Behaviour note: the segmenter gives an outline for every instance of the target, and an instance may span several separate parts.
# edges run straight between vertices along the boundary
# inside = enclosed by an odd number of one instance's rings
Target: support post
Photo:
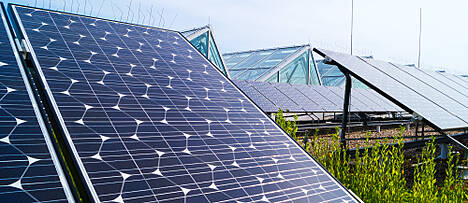
[[[417,141],[418,131],[419,125],[419,121],[417,120],[415,120],[415,135],[413,135],[417,138],[415,138]]]
[[[424,131],[426,130],[424,128],[425,124],[423,120],[421,122],[422,131],[421,129],[421,139],[424,139],[425,133]]]
[[[346,148],[346,133],[347,125],[349,114],[350,98],[352,82],[349,73],[344,73],[346,79],[344,99],[343,106],[343,113],[341,130],[340,135],[341,146],[344,148]]]

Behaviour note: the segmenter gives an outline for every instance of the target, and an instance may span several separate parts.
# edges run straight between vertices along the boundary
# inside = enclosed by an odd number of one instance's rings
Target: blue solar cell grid
[[[265,97],[272,101],[276,106],[283,108],[284,111],[288,110],[291,112],[304,112],[305,110],[295,102],[279,91],[272,85],[270,83],[262,82],[250,81],[246,81],[250,84],[257,90],[262,93]]]
[[[269,100],[262,95],[262,94],[252,87],[251,86],[250,84],[245,81],[237,80],[233,80],[233,81],[246,95],[247,96],[265,112],[277,112],[279,108]]]
[[[284,201],[356,201],[349,193],[267,117],[260,111],[213,66],[202,56],[177,32],[143,27],[79,16],[14,6],[37,61],[36,65],[53,103],[55,111],[62,120],[60,124],[75,151],[76,158],[82,165],[82,170],[90,184],[93,196],[97,201],[136,202],[194,202],[235,201],[242,202],[265,201],[275,202]]]
[[[315,102],[311,100],[300,92],[290,84],[284,83],[273,83],[273,87],[274,86],[281,92],[293,100],[299,105],[307,112],[323,112],[324,110]]]
[[[320,94],[316,89],[324,89],[326,88],[322,86],[302,85],[294,85],[294,87],[298,90],[305,96],[309,98],[319,104],[325,111],[326,112],[332,112],[341,111],[342,107],[337,106],[337,105],[328,98]]]
[[[36,116],[36,110],[33,106],[29,95],[31,90],[27,87],[28,82],[23,80],[26,76],[24,72],[18,64],[17,55],[13,50],[11,42],[12,38],[6,25],[6,20],[3,10],[3,5],[1,5],[0,36],[0,164],[0,202],[67,202],[67,195],[58,174],[62,173],[60,169],[55,167],[53,158],[57,161],[56,157],[53,151],[49,151],[45,136],[42,131],[43,124]]]

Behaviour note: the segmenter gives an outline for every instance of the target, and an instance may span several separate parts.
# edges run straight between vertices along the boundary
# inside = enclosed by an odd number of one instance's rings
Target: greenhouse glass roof
[[[262,81],[277,82],[295,84],[320,84],[316,69],[311,52],[311,48],[310,45],[302,45],[298,46],[283,47],[266,49],[229,53],[225,53],[224,57],[228,71],[232,79],[255,81]]]
[[[222,71],[226,75],[228,75],[225,66],[223,58],[216,44],[211,26],[208,25],[206,26],[185,31],[182,31],[181,34],[185,36],[196,49],[206,57]]]

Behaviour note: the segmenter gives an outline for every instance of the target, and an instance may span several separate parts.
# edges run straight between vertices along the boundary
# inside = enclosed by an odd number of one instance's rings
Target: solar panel
[[[356,90],[358,89],[353,89],[352,92],[357,91],[364,97],[376,104],[376,108],[377,107],[380,109],[388,112],[393,111],[397,111],[395,107],[391,105],[387,102],[385,101],[386,99],[377,94],[372,93],[373,91],[374,90],[366,89],[362,89]]]
[[[468,127],[468,108],[459,102],[448,96],[448,92],[442,92],[444,86],[438,86],[436,90],[429,81],[431,78],[424,75],[413,75],[406,72],[389,63],[375,60],[371,59],[363,59],[367,62],[394,79],[403,84],[408,88],[416,92],[420,95],[434,104],[435,104],[453,116],[465,122]],[[423,76],[419,79],[418,76]]]
[[[371,111],[380,112],[384,112],[389,110],[384,106],[381,105],[375,101],[375,98],[370,98],[366,89],[360,88],[353,88],[351,92],[351,96],[354,98],[359,99],[359,101],[365,105],[366,105],[367,109],[371,109]]]
[[[464,128],[468,126],[468,124],[458,116],[464,116],[445,109],[447,103],[444,101],[442,106],[427,98],[434,98],[436,102],[445,97],[448,101],[449,98],[442,96],[438,97],[440,94],[431,90],[425,90],[430,88],[413,78],[412,81],[408,78],[408,74],[404,73],[399,74],[395,74],[396,67],[390,68],[391,64],[375,60],[364,60],[354,56],[339,53],[320,49],[319,52],[325,56],[329,57],[350,71],[356,77],[358,77],[384,92],[388,96],[393,98],[401,104],[407,107],[423,117],[433,124],[444,130],[460,128]],[[447,108],[452,109],[458,105],[454,105],[454,107],[449,107]],[[438,96],[432,96],[433,93]],[[421,85],[420,88],[416,86]],[[373,66],[369,64],[370,62]]]
[[[374,111],[374,110],[369,108],[368,106],[364,104],[351,92],[350,99],[350,111],[355,112],[359,112]],[[326,89],[327,89],[334,94],[332,97],[334,99],[339,99],[341,107],[343,107],[344,95],[344,88],[331,86],[327,86]]]
[[[59,163],[39,112],[34,100],[26,75],[18,55],[12,47],[14,47],[11,34],[8,28],[3,6],[0,1],[1,8],[0,13],[1,17],[0,24],[0,155],[0,202],[66,202],[69,195],[69,190],[65,183],[63,173],[59,167],[56,167]]]
[[[212,65],[193,48],[180,34],[176,32],[56,12],[13,6],[16,17],[30,46],[38,70],[57,115],[60,119],[60,125],[73,150],[93,197],[97,201],[180,202],[235,201],[242,202],[265,201],[277,202],[282,201],[356,201],[353,196],[263,113]]]
[[[421,71],[421,69],[411,68],[406,68],[396,64],[394,65],[402,71],[406,72],[415,78],[426,84],[445,96],[451,98],[452,101],[456,102],[468,110],[468,97],[459,92],[448,85],[438,80],[437,80]]]
[[[304,109],[295,102],[279,91],[274,86],[269,83],[265,82],[249,81],[247,82],[252,85],[255,89],[262,93],[265,97],[272,101],[276,106],[284,108],[283,110],[288,110],[291,112],[305,112],[305,109]]]
[[[329,99],[325,97],[315,90],[317,89],[324,88],[326,87],[311,85],[294,84],[296,85],[292,85],[305,96],[312,100],[316,102],[323,108],[325,112],[333,112],[342,111],[341,108],[343,108],[338,106]]]
[[[266,98],[259,92],[248,83],[246,81],[234,80],[233,81],[248,97],[254,101],[254,103],[258,105],[264,112],[268,112],[272,113],[273,112],[277,112],[280,107],[275,106],[271,101]]]
[[[324,112],[324,110],[319,104],[312,100],[311,100],[296,89],[293,85],[285,83],[273,83],[273,87],[274,86],[281,92],[293,100],[301,106],[305,111],[310,112]]]
[[[454,75],[448,73],[438,72],[436,73],[440,75],[441,75],[447,79],[456,83],[461,86],[462,86],[465,91],[468,89],[468,82],[467,82],[464,80],[462,80]]]

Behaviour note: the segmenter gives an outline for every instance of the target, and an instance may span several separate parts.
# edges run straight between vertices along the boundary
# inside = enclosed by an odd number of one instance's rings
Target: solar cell
[[[321,86],[306,85],[298,84],[292,85],[305,96],[311,100],[316,102],[323,108],[325,112],[335,112],[342,111],[342,107],[338,106],[332,101],[318,92],[317,89],[325,89],[325,87]]]
[[[278,111],[279,107],[275,106],[271,101],[266,98],[259,92],[255,89],[248,83],[246,81],[234,80],[233,81],[249,98],[253,100],[255,104],[256,104],[265,112],[270,112],[270,113]]]
[[[354,88],[353,90],[352,88],[351,94],[352,98],[356,98],[356,100],[358,100],[363,104],[365,105],[365,109],[376,112],[383,112],[388,111],[386,107],[384,106],[379,105],[375,100],[368,97],[366,89],[358,88]]]
[[[319,104],[305,96],[291,85],[292,84],[282,83],[272,83],[274,87],[275,87],[281,92],[293,100],[299,105],[307,112],[324,112],[324,110]]]
[[[34,100],[30,86],[18,55],[14,47],[12,36],[8,28],[3,6],[0,1],[1,8],[0,13],[1,17],[0,24],[0,155],[0,202],[67,202],[67,197],[71,196],[68,188],[65,182],[62,170],[58,167],[59,163],[39,112]]]
[[[375,111],[370,109],[369,108],[369,107],[361,102],[353,93],[353,91],[351,91],[350,100],[350,111],[352,112],[356,112]],[[331,86],[327,86],[326,89],[327,89],[335,95],[331,97],[334,99],[339,99],[340,101],[341,107],[343,107],[344,95],[344,88]]]
[[[402,71],[406,72],[423,83],[424,83],[431,87],[435,90],[449,98],[453,101],[456,102],[462,106],[466,109],[468,109],[468,97],[464,96],[463,94],[444,83],[437,80],[421,71],[421,69],[411,68],[407,68],[401,66],[401,65],[393,64]]]
[[[356,201],[352,195],[333,178],[287,135],[264,114],[212,65],[203,57],[177,32],[133,25],[105,20],[18,6],[13,6],[17,19],[30,46],[37,68],[57,115],[60,119],[60,125],[71,146],[96,201],[135,201],[180,202],[235,201],[242,202],[265,201]]]
[[[367,63],[370,60],[364,60],[354,56],[339,53],[320,49],[319,52],[325,56],[329,57],[353,73],[353,76],[361,78],[382,91],[390,97],[417,113],[433,124],[444,130],[450,129],[463,128],[467,127],[467,123],[458,117],[458,115],[443,108],[426,97],[433,97],[427,94],[433,93],[437,95],[439,94],[430,90],[425,91],[427,85],[423,85],[420,87],[414,87],[415,83],[421,84],[419,82],[407,81],[407,74],[402,76],[394,74],[390,75],[395,68],[388,68],[389,63],[381,62],[376,60],[372,60],[373,67]],[[388,67],[381,70],[381,66]],[[403,82],[399,80],[406,80]]]
[[[305,112],[305,110],[294,101],[289,98],[269,83],[265,82],[249,81],[247,82],[252,85],[255,89],[262,93],[265,97],[272,101],[276,106],[284,108],[283,110],[288,110],[291,112]]]
[[[407,73],[411,70],[404,71],[396,67],[390,63],[375,60],[371,59],[363,59],[367,62],[394,79],[408,88],[413,91],[417,92],[421,96],[444,110],[453,116],[464,122],[467,127],[468,125],[468,108],[459,102],[455,100],[447,95],[449,92],[445,93],[441,91],[445,86],[438,86],[437,89],[430,85],[430,77],[426,77],[423,75],[414,75]]]
[[[447,79],[456,83],[461,86],[462,86],[465,91],[468,90],[468,82],[467,82],[464,80],[462,80],[454,75],[448,73],[438,72],[436,73],[440,75],[441,75]]]
[[[468,97],[468,87],[465,86],[455,82],[434,71],[428,70],[418,69],[422,72],[443,83],[447,85],[451,88],[458,92],[466,97]]]

